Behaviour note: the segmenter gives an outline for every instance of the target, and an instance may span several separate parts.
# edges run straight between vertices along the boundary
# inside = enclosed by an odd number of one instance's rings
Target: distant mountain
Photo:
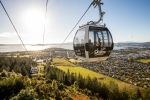
[[[17,45],[15,46],[19,45],[23,45],[21,44],[0,44],[0,46],[8,46]],[[48,44],[44,44],[45,45],[60,45],[62,43],[50,43]],[[43,46],[43,44],[28,44],[24,44],[26,45],[39,46]],[[68,43],[64,43],[64,45],[72,45],[74,43],[72,42],[66,42]]]
[[[63,44],[67,44],[72,45],[74,43],[72,42],[68,42]]]
[[[126,42],[122,42],[114,43],[115,46],[150,46],[150,42],[138,42],[128,41]]]
[[[7,46],[18,45],[23,45],[21,44],[0,44],[0,46]]]
[[[130,41],[127,41],[123,42],[117,42],[120,43],[136,43],[138,42]]]
[[[150,44],[150,42],[138,42],[130,41],[126,41],[124,42],[120,42],[114,43],[115,45],[120,44]],[[17,45],[15,46],[19,45],[23,45],[21,44],[0,44],[0,46],[8,46]],[[48,45],[61,45],[61,43],[51,43],[47,44],[44,44],[45,46]],[[26,45],[39,46],[43,46],[43,44],[25,44]],[[64,45],[73,45],[73,42],[66,42],[68,43],[64,43]]]
[[[150,44],[150,42],[144,42],[149,44]]]

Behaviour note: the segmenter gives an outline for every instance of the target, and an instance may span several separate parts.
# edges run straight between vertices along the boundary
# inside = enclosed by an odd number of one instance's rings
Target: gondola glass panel
[[[92,29],[93,28],[89,29],[89,47],[90,47],[88,52],[89,56],[89,58],[105,57],[109,56],[111,51],[113,47],[112,46],[112,40],[109,30],[106,28],[102,28],[100,29],[96,28]]]
[[[107,31],[102,31],[103,35],[104,43],[104,47],[108,47],[108,38]]]
[[[77,56],[85,57],[85,47],[84,49],[85,43],[84,41],[85,37],[85,31],[81,29],[82,30],[78,30],[75,36],[74,41],[74,45],[73,43],[74,47],[75,53]]]
[[[112,36],[111,35],[109,31],[108,30],[109,40],[109,47],[111,47],[112,49],[113,45]]]
[[[96,39],[95,43],[97,40],[97,43],[99,39],[100,45],[101,46],[103,47],[103,43],[102,39],[103,39],[101,32],[102,31],[97,31],[96,35]]]

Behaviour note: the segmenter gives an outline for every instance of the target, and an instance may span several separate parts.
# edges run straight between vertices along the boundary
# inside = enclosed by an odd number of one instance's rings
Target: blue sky
[[[150,42],[150,0],[103,0],[101,1],[105,3],[102,7],[102,11],[106,12],[103,19],[103,23],[106,23],[106,25],[112,33],[113,39],[115,43],[120,42],[132,41],[137,42]],[[45,6],[46,0],[1,0],[12,20],[16,28],[22,39],[25,44],[29,44],[42,43],[43,41],[44,24],[44,20]],[[49,0],[47,15],[46,29],[45,38],[45,43],[61,43],[66,37],[72,29],[82,15],[88,7],[92,1],[93,0]],[[0,44],[21,44],[21,41],[20,41],[4,11],[1,5],[0,6]],[[93,7],[92,6],[89,10],[66,41],[67,42],[72,42],[74,36],[76,31],[80,25],[87,23],[87,22],[92,20],[94,21],[98,20],[98,9]]]

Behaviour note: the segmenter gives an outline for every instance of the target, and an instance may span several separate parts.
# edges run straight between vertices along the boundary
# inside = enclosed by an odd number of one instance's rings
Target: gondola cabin
[[[31,67],[31,69],[30,73],[33,74],[38,74],[38,68],[36,67]]]
[[[113,45],[114,47],[112,36],[110,32],[107,27],[96,25],[86,25],[81,27],[77,30],[77,31],[74,38],[73,45],[76,56],[80,59],[88,62],[101,61],[106,60],[109,56],[112,50],[113,50]]]

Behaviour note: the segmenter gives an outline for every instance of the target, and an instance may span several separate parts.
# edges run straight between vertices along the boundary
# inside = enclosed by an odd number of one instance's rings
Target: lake
[[[25,48],[21,45],[0,45],[0,52],[8,52],[21,51],[25,51]],[[53,47],[58,48],[59,48],[60,45],[48,45],[44,46],[32,45],[25,45],[28,51],[32,51],[41,50],[49,48],[55,48]],[[71,45],[62,45],[62,47],[61,48],[73,50],[73,45],[69,44]],[[125,47],[120,47],[114,46],[114,50],[122,49]]]

